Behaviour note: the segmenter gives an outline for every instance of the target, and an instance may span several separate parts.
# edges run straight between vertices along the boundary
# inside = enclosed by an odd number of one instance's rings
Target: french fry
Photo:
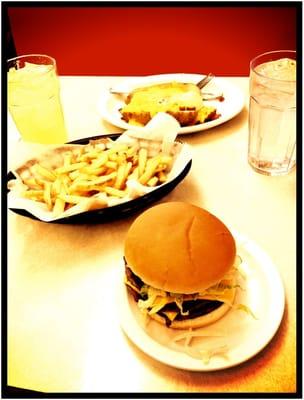
[[[147,159],[147,149],[143,148],[142,147],[139,151],[138,168],[139,166],[139,176],[142,176],[145,170]]]
[[[51,171],[43,167],[39,164],[38,163],[34,165],[33,164],[32,170],[33,168],[34,172],[50,181],[54,181],[56,179],[56,175]]]
[[[96,149],[92,146],[91,145],[87,145],[86,147],[86,151],[79,157],[79,162],[87,162],[88,160],[92,160],[98,158],[100,155],[100,150]]]
[[[112,196],[118,197],[122,198],[126,196],[126,190],[121,190],[111,187],[108,186],[104,187],[103,191]]]
[[[129,176],[132,169],[132,162],[128,161],[130,162],[127,162],[125,169],[125,180],[127,180],[128,176]]]
[[[109,161],[117,161],[118,156],[117,153],[110,153],[109,156]]]
[[[102,207],[107,205],[106,197],[127,198],[129,191],[125,183],[130,179],[138,180],[142,185],[154,187],[165,182],[173,163],[173,157],[153,150],[157,155],[153,157],[149,156],[147,148],[132,144],[108,142],[104,139],[100,142],[93,142],[80,148],[69,150],[62,154],[62,162],[60,166],[47,168],[39,163],[34,163],[21,178],[24,185],[28,190],[24,190],[23,197],[44,203],[54,216],[59,216],[66,210],[82,202],[90,200],[90,207]],[[102,192],[103,196],[98,197]]]
[[[58,174],[65,174],[65,173],[77,170],[79,170],[87,165],[85,162],[77,162],[79,163],[74,163],[67,166],[63,166],[63,167],[56,168],[55,172]]]
[[[75,170],[69,173],[69,175],[70,179],[73,180],[77,179],[81,173],[80,170]]]
[[[159,173],[158,171],[157,177],[158,175],[158,179],[160,183],[164,183],[167,179],[167,175],[162,171],[160,171]]]
[[[167,165],[165,164],[160,163],[159,165],[158,163],[158,165],[155,172],[156,173],[163,171],[165,171],[167,169]]]
[[[27,190],[23,192],[23,197],[33,200],[38,201],[43,201],[44,197],[44,190]]]
[[[107,161],[105,164],[106,167],[111,169],[116,170],[118,165],[119,164],[115,161],[113,161],[109,160],[111,161]]]
[[[120,189],[122,188],[125,181],[125,174],[126,164],[124,163],[118,167],[116,178],[114,185],[114,186],[116,189]]]
[[[44,201],[45,202],[47,206],[50,211],[52,210],[52,206],[51,189],[51,183],[47,182],[45,182],[44,193],[43,197]]]
[[[63,213],[65,208],[65,200],[59,197],[57,197],[55,201],[54,207],[53,209],[53,213],[56,217]]]
[[[63,188],[65,192],[65,193],[69,193],[69,187],[72,181],[71,180],[68,175],[64,175],[60,176]]]
[[[152,187],[156,186],[157,182],[158,182],[158,178],[157,176],[153,176],[147,183],[148,186]]]
[[[36,174],[35,179],[37,183],[40,187],[42,189],[44,188],[45,178],[44,180],[41,176],[37,175]]]
[[[172,157],[172,156],[165,155],[161,155],[160,158],[160,164],[171,165],[173,160]]]
[[[144,185],[151,179],[153,175],[156,171],[157,167],[159,163],[159,159],[157,156],[153,158],[148,160],[147,163],[146,168],[144,172],[139,178],[139,182]]]
[[[90,187],[101,184],[116,178],[117,172],[113,172],[109,174],[104,176],[99,177],[93,180],[83,180],[79,179],[75,180],[71,186],[70,185],[69,191],[70,193],[74,191],[81,190],[90,190]]]
[[[81,171],[86,174],[87,174],[88,178],[88,179],[92,179],[97,176],[104,174],[107,169],[105,166],[100,167],[98,168],[94,168],[92,163],[89,167],[84,167]],[[80,172],[79,173],[80,175]]]
[[[111,180],[116,178],[117,172],[115,171],[111,173],[110,174],[99,177],[93,180],[92,179],[92,184],[99,184],[104,183],[108,181],[112,181]]]
[[[77,189],[83,195],[84,192],[90,193],[93,192],[103,192],[105,187],[107,187],[108,183],[107,181],[105,184],[95,185],[93,185],[85,187],[81,187]]]
[[[122,164],[122,163],[126,162],[127,158],[126,152],[124,151],[119,151],[117,154],[117,160],[116,160],[118,164]]]
[[[87,197],[83,196],[76,195],[72,195],[60,194],[59,198],[66,202],[66,203],[77,204],[88,199]]]
[[[92,163],[92,167],[94,168],[98,168],[105,165],[109,159],[108,154],[106,152],[102,152]]]
[[[53,182],[51,190],[51,194],[55,196],[61,192],[62,181],[58,178],[54,181],[56,182]]]
[[[129,147],[126,151],[126,155],[128,159],[133,157],[136,154],[138,147],[139,146],[135,145],[131,147]]]
[[[133,157],[132,160],[132,162],[134,166],[138,166],[139,158],[139,156],[137,152]]]
[[[71,150],[72,156],[72,160],[76,161],[74,162],[79,162],[81,161],[80,158],[84,152],[85,146],[84,146],[79,148],[77,148],[72,151]]]
[[[43,187],[43,185],[39,184],[35,178],[30,178],[28,179],[24,179],[23,182],[25,185],[31,189],[36,189],[41,190]]]

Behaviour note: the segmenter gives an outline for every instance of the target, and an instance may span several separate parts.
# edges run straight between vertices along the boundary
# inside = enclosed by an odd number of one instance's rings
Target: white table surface
[[[161,201],[182,200],[201,206],[218,216],[226,225],[253,240],[269,254],[281,274],[286,293],[286,308],[281,326],[271,343],[257,356],[238,367],[212,373],[190,372],[175,369],[157,362],[135,347],[120,329],[115,301],[118,288],[117,279],[122,267],[123,241],[128,228],[135,217],[104,224],[76,226],[40,223],[8,211],[8,384],[23,388],[53,392],[294,392],[296,388],[296,345],[295,341],[296,321],[296,172],[280,177],[269,177],[254,172],[247,163],[248,119],[248,78],[227,78],[245,93],[246,105],[242,112],[231,121],[207,131],[182,136],[182,140],[191,145],[193,152],[193,164],[189,175],[176,189]],[[99,92],[103,85],[119,78],[84,77],[61,77],[62,100],[70,139],[74,139],[109,132],[122,132],[99,118],[97,108]],[[14,127],[9,120],[9,160],[16,157]]]

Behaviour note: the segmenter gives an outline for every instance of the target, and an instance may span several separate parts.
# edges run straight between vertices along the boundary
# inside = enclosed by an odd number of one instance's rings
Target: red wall
[[[263,52],[281,49],[296,49],[296,6],[286,7],[138,7],[17,7],[9,6],[8,11],[17,54],[42,53],[51,55],[57,59],[59,74],[64,75],[140,75],[176,72],[203,73],[211,71],[216,75],[229,76],[248,76],[250,59]]]

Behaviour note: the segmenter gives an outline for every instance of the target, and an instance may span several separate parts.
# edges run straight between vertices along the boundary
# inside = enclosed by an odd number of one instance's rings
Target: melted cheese
[[[152,86],[136,90],[132,93],[130,102],[120,111],[127,112],[137,113],[149,111],[152,117],[159,112],[164,112],[168,111],[173,112],[178,112],[189,108],[194,110],[198,110],[203,107],[203,103],[200,91],[196,85],[173,82],[172,83],[162,84]]]
[[[220,301],[230,305],[233,303],[235,285],[234,284],[235,279],[227,279],[223,280],[218,284],[201,293],[190,294],[184,295],[166,292],[162,290],[154,288],[148,285],[144,285],[139,292],[126,277],[125,283],[142,295],[147,296],[146,300],[138,299],[138,305],[140,309],[147,310],[149,314],[153,314],[159,311],[167,304],[175,302],[182,311],[182,301],[201,299],[204,300],[211,300]],[[168,315],[169,319],[173,315]]]

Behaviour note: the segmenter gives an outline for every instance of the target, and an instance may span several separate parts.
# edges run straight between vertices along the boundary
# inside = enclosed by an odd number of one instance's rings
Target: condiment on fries
[[[109,139],[99,139],[82,146],[77,146],[61,153],[61,162],[56,165],[46,166],[37,160],[27,163],[26,167],[20,168],[18,174],[21,180],[21,188],[19,192],[21,197],[45,204],[56,218],[69,208],[96,197],[96,203],[91,205],[89,209],[100,208],[107,206],[106,197],[123,198],[128,197],[130,189],[126,183],[132,179],[145,186],[154,187],[166,182],[168,174],[172,167],[173,161],[173,154],[167,154],[159,151],[155,154],[151,155],[146,147],[140,147],[138,143],[128,143],[116,142]]]

